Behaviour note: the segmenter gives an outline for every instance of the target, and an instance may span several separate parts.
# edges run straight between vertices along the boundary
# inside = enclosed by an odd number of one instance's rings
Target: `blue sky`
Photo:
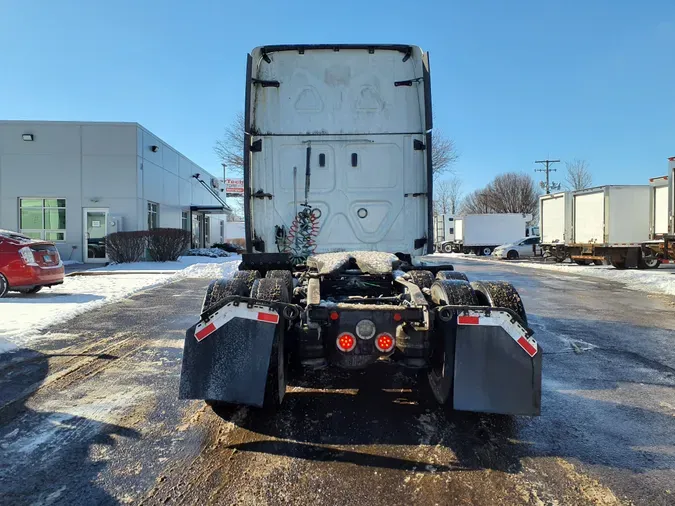
[[[653,0],[644,3],[628,0],[530,0],[508,1],[467,0],[442,2],[378,1],[305,2],[259,0],[255,2],[152,0],[81,1],[69,0],[0,1],[0,119],[18,119],[138,121],[198,163],[212,171],[220,168],[211,147],[223,128],[242,107],[246,52],[258,45],[279,43],[376,42],[417,44],[430,52],[436,127],[455,140],[461,157],[455,168],[467,191],[482,186],[500,172],[511,170],[533,171],[533,160],[547,157],[565,159],[581,158],[589,161],[595,184],[643,184],[666,171],[668,156],[675,156],[675,1]]]

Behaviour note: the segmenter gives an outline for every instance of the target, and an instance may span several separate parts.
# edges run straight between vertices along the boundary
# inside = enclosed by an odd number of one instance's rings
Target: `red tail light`
[[[381,352],[388,352],[393,350],[395,342],[393,337],[387,333],[382,333],[377,336],[375,343],[377,349]]]
[[[355,348],[356,344],[356,338],[350,333],[343,333],[338,336],[336,341],[336,345],[339,350],[343,352],[350,352]]]
[[[335,311],[332,311],[329,316],[331,320],[336,321],[339,319],[339,313]]]
[[[398,322],[402,320],[402,315],[399,313],[395,313],[393,316],[394,321]]]

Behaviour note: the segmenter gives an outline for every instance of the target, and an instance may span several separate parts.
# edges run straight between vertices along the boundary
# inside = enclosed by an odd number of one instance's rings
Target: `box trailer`
[[[572,237],[573,204],[571,192],[567,191],[553,194],[548,194],[540,196],[539,201],[539,217],[542,253],[546,257],[551,257],[558,261],[563,261],[567,256],[565,245]]]
[[[667,241],[670,199],[669,177],[650,178],[650,184],[626,186],[612,185],[550,195],[540,196],[540,218],[543,237],[542,244],[545,257],[550,257],[560,262],[568,258],[581,265],[609,263],[618,268],[634,267],[643,268],[655,268],[671,259],[670,246]]]
[[[234,276],[212,281],[207,288],[200,315],[186,333],[179,394],[182,399],[204,399],[211,405],[226,403],[274,409],[283,401],[289,374],[305,375],[308,370],[330,367],[362,369],[377,363],[414,368],[424,372],[431,392],[439,403],[459,410],[532,415],[540,413],[542,354],[528,327],[526,311],[516,289],[506,282],[472,281],[448,264],[425,263],[423,256],[433,248],[432,193],[432,121],[429,55],[414,45],[328,44],[324,45],[281,45],[257,47],[248,55],[245,94],[244,192],[247,250]]]
[[[463,233],[462,248],[465,253],[474,253],[478,255],[491,255],[492,251],[499,245],[511,243],[530,235],[530,229],[528,225],[533,219],[532,214],[510,213],[497,213],[493,214],[472,214],[463,216]]]

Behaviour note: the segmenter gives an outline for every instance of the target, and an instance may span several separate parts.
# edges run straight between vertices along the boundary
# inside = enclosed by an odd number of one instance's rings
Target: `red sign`
[[[226,178],[225,181],[225,192],[228,194],[244,194],[244,179],[234,179]]]

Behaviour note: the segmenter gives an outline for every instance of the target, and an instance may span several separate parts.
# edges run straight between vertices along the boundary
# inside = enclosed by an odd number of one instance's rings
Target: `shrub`
[[[217,248],[225,251],[231,253],[237,253],[242,252],[244,248],[236,244],[228,243],[214,243],[211,248]]]
[[[161,262],[170,261],[176,261],[189,247],[191,243],[191,233],[186,230],[174,228],[157,228],[149,231],[148,250],[150,256],[152,260]]]
[[[105,244],[108,257],[112,262],[121,263],[137,262],[143,258],[147,244],[147,231],[133,231],[131,232],[116,232],[108,235],[105,239]]]
[[[213,258],[217,258],[228,257],[229,253],[219,248],[193,248],[195,249],[190,249],[185,252],[183,256],[204,256]]]

